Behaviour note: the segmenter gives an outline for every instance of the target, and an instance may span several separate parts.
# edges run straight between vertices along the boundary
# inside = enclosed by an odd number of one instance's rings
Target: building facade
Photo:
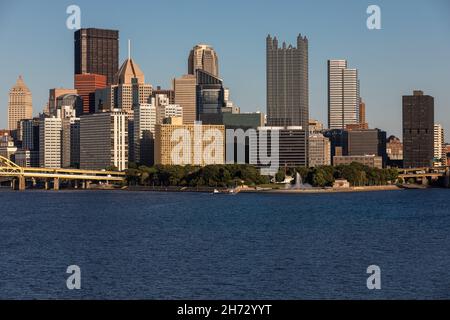
[[[134,108],[134,113],[133,126],[134,132],[133,136],[134,140],[134,162],[144,165],[150,166],[154,164],[154,143],[155,127],[157,123],[157,114],[156,107],[151,104],[140,104]]]
[[[180,105],[183,109],[183,124],[189,125],[193,125],[195,123],[197,114],[196,105],[197,104],[196,93],[197,77],[194,75],[185,75],[179,78],[173,79],[173,89],[175,93],[175,104]]]
[[[106,76],[106,84],[108,85],[112,84],[119,67],[119,31],[115,30],[89,28],[77,30],[74,34],[75,64],[74,69],[74,74],[94,74]]]
[[[155,142],[155,164],[164,165],[195,165],[202,166],[218,164],[225,164],[225,127],[220,125],[204,125],[198,124],[190,125],[160,124],[156,125]]]
[[[86,114],[93,113],[95,112],[95,96],[96,90],[102,89],[106,87],[107,83],[107,77],[103,75],[95,74],[75,74],[75,87],[78,93],[82,100],[82,114]],[[81,114],[78,114],[79,117]]]
[[[8,130],[12,131],[18,129],[18,124],[20,120],[31,119],[33,111],[32,104],[32,94],[31,92],[24,82],[22,76],[19,76],[15,85],[11,88],[9,92],[8,111]]]
[[[216,77],[220,76],[219,75],[219,63],[217,54],[213,48],[209,45],[205,44],[199,44],[194,47],[191,51],[188,60],[188,74],[195,75],[197,70],[203,70],[211,74]]]
[[[68,117],[63,119],[62,120],[62,168],[80,168],[80,118],[74,117]]]
[[[128,113],[117,111],[112,112],[107,112],[84,115],[80,117],[80,168],[90,170],[101,170],[112,166],[116,168],[120,171],[124,170],[128,168]]]
[[[382,169],[383,167],[383,160],[381,157],[373,155],[365,155],[363,156],[336,156],[333,158],[333,162],[335,166],[344,165],[349,165],[354,162],[359,163],[368,167]]]
[[[286,127],[289,126],[300,126],[305,130],[307,130],[309,118],[309,85],[308,62],[308,41],[306,37],[298,36],[297,41],[297,47],[284,43],[279,47],[277,37],[273,38],[269,35],[266,40],[266,50],[267,102],[267,120],[268,126]]]
[[[256,161],[256,166],[260,168],[267,168],[271,166],[264,163],[266,157],[277,157],[279,167],[288,167],[292,168],[301,166],[305,167],[308,166],[308,132],[300,127],[261,127],[256,131],[257,137],[256,141],[250,141],[249,145],[250,163]],[[277,172],[278,168],[275,171],[270,173],[273,174]],[[272,145],[274,142],[278,144],[277,146]],[[271,153],[275,150],[275,154]]]
[[[308,155],[309,159],[309,167],[326,166],[331,165],[331,144],[329,139],[322,134],[319,133],[309,134],[309,151]]]
[[[403,96],[403,133],[404,155],[404,168],[413,168],[428,167],[432,166],[434,155],[434,98],[428,95],[424,95],[422,91],[414,91],[412,96]]]
[[[439,124],[435,124],[434,127],[434,156],[433,165],[436,166],[442,166],[446,165],[445,139],[445,137],[444,128]]]
[[[62,119],[58,117],[52,116],[54,117],[41,118],[39,126],[39,166],[46,168],[61,168],[62,162],[61,164],[62,157],[61,153],[62,147]]]
[[[349,125],[357,125],[360,123],[358,114],[360,106],[360,99],[358,73],[357,69],[351,69],[347,68],[347,60],[328,60],[328,125],[329,129],[345,129]]]

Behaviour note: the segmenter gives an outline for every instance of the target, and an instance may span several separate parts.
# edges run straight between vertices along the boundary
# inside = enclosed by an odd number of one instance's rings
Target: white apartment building
[[[61,168],[61,147],[62,119],[59,117],[54,117],[44,118],[40,119],[39,132],[39,166],[47,168]]]

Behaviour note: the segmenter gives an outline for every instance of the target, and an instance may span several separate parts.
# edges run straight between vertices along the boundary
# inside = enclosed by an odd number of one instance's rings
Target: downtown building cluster
[[[48,104],[40,115],[33,118],[31,93],[21,76],[10,91],[8,110],[8,130],[1,130],[0,154],[24,167],[75,168],[96,170],[107,169],[126,170],[130,162],[142,165],[174,165],[171,152],[176,146],[172,133],[183,128],[191,137],[200,125],[204,130],[215,129],[222,132],[221,149],[211,158],[197,160],[192,156],[189,165],[225,164],[226,160],[225,130],[254,130],[257,140],[264,135],[270,145],[270,137],[276,134],[279,140],[278,147],[279,166],[287,167],[338,165],[359,162],[371,167],[423,167],[447,165],[448,148],[444,144],[444,129],[434,122],[434,99],[420,91],[403,97],[403,143],[395,136],[388,137],[382,129],[371,129],[366,119],[366,106],[361,97],[358,69],[348,67],[347,60],[328,60],[328,127],[309,117],[309,84],[308,39],[299,35],[295,46],[284,43],[280,45],[277,38],[269,35],[266,40],[266,80],[267,116],[260,112],[244,113],[230,100],[230,91],[219,76],[219,56],[210,45],[202,44],[195,45],[188,55],[187,73],[173,79],[171,88],[154,87],[145,81],[145,75],[131,56],[130,43],[127,58],[119,67],[119,31],[89,28],[76,31],[74,35],[74,88],[50,88]],[[248,138],[245,144],[245,162],[249,164],[249,159],[258,159],[260,144],[252,145]],[[192,155],[205,146],[192,143]],[[257,160],[254,164],[260,167],[265,165]]]

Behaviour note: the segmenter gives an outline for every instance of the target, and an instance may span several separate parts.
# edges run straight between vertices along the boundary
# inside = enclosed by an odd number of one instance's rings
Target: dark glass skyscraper
[[[431,166],[434,156],[434,98],[428,95],[424,95],[422,91],[414,91],[413,96],[403,96],[403,124],[404,168],[412,168],[427,167]]]
[[[279,48],[277,37],[273,38],[269,35],[266,40],[267,52],[267,120],[269,126],[302,126],[303,130],[308,130],[309,116],[309,96],[308,73],[308,39],[299,35],[297,39],[297,47],[284,43]]]
[[[119,31],[102,29],[89,28],[87,29],[81,29],[75,32],[74,36],[75,42],[75,74],[95,74],[107,76],[107,85],[113,84],[114,78],[118,70],[119,64]]]
[[[202,115],[212,115],[210,114],[218,115],[222,113],[222,109],[225,103],[224,100],[224,92],[223,81],[219,78],[210,73],[200,69],[196,69],[197,83],[196,89],[197,109],[197,119],[202,121]]]

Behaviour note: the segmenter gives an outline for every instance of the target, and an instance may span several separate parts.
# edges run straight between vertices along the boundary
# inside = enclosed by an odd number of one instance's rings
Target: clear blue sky
[[[190,49],[197,43],[207,43],[213,45],[219,55],[221,76],[231,90],[232,98],[244,111],[265,111],[265,39],[268,33],[294,44],[298,33],[306,35],[310,41],[310,115],[326,123],[327,115],[327,86],[326,63],[329,58],[348,59],[350,67],[359,68],[362,94],[367,104],[367,117],[372,127],[379,127],[397,135],[401,134],[401,95],[411,93],[413,89],[421,89],[435,97],[436,121],[444,125],[450,142],[450,0],[270,0],[232,0],[222,1],[192,0],[124,1],[44,0],[38,1],[0,0],[0,128],[6,127],[8,91],[21,73],[33,94],[34,113],[41,111],[48,98],[48,88],[73,86],[73,31],[66,29],[66,7],[71,4],[80,5],[82,12],[82,27],[112,28],[120,30],[120,53],[122,62],[127,54],[127,38],[132,40],[132,56],[143,70],[149,83],[169,87],[171,78],[187,73],[187,57]],[[380,5],[382,12],[382,30],[369,31],[366,27],[366,8],[371,4]]]

